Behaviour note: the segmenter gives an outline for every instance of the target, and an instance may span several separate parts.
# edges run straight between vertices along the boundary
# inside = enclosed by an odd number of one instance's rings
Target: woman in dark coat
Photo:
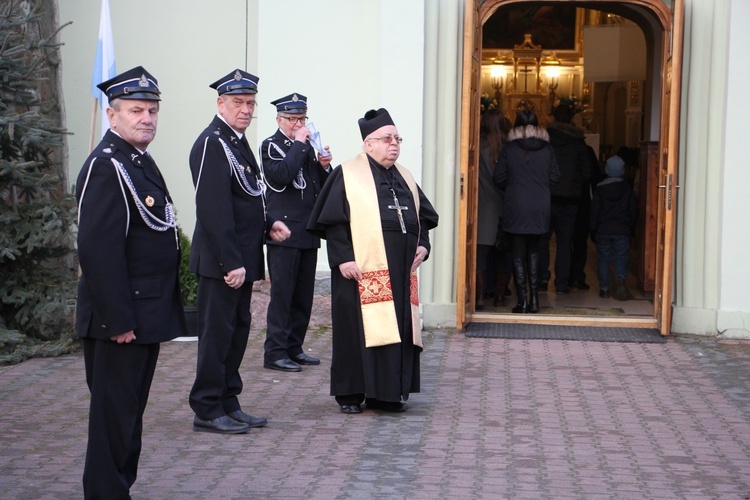
[[[550,186],[559,183],[560,173],[546,130],[538,126],[538,118],[533,110],[520,110],[517,115],[514,125],[502,150],[493,177],[495,184],[505,191],[503,210],[503,230],[510,235],[513,260],[513,271],[519,303],[512,309],[514,313],[539,312],[538,292],[539,276],[539,238],[549,231],[550,217]],[[530,299],[527,298],[526,279],[529,275]]]
[[[507,140],[507,135],[512,127],[511,122],[496,109],[491,109],[484,112],[481,118],[480,127],[479,185],[478,196],[477,233],[476,294],[476,306],[478,311],[484,308],[485,287],[489,263],[493,261],[495,293],[494,302],[495,306],[501,303],[505,305],[505,291],[509,278],[510,264],[506,258],[506,250],[496,248],[499,219],[502,217],[503,193],[494,183],[493,176],[503,143]]]

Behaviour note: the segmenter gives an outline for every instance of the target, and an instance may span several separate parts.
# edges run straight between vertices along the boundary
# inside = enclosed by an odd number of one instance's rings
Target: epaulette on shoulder
[[[117,151],[117,145],[110,143],[106,143],[101,145],[94,152],[94,156],[101,159],[109,159],[113,157]]]

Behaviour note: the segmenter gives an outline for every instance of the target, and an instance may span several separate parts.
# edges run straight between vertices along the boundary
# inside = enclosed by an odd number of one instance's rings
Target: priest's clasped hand
[[[415,271],[421,264],[427,256],[428,254],[426,247],[422,246],[418,246],[413,262],[411,269],[411,271]]]
[[[362,275],[361,271],[355,261],[350,261],[341,264],[338,266],[341,273],[344,278],[349,279],[353,279],[358,280],[362,279]]]

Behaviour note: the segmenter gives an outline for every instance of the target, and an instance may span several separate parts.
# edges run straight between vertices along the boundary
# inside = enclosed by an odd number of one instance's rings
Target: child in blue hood
[[[590,226],[592,237],[597,247],[597,268],[600,291],[598,295],[602,298],[610,298],[610,262],[614,260],[616,282],[615,299],[620,300],[627,300],[628,295],[625,283],[627,272],[629,245],[630,236],[634,234],[638,215],[638,207],[632,187],[624,178],[625,162],[620,156],[613,156],[608,159],[605,166],[606,179],[598,184],[595,189],[591,208],[591,221]]]

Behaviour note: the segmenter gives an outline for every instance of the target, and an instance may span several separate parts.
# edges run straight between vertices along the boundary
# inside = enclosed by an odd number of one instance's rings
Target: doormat
[[[525,339],[546,340],[562,340],[579,341],[653,343],[666,343],[666,337],[660,334],[658,329],[652,328],[600,327],[583,326],[531,324],[503,323],[482,323],[472,322],[465,329],[465,336],[471,338]]]
[[[623,316],[626,314],[623,308],[612,307],[608,308],[567,306],[569,307],[552,307],[546,306],[540,308],[539,315],[553,315],[576,316]],[[515,304],[511,305],[478,309],[477,312],[488,313],[511,314],[511,311]]]

